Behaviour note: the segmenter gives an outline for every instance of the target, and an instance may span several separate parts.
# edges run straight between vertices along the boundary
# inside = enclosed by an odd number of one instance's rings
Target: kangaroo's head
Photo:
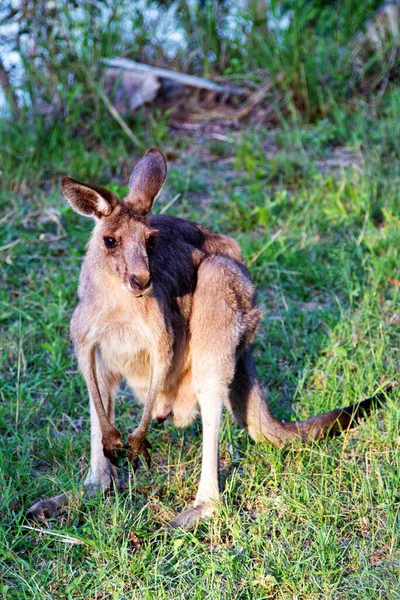
[[[97,277],[102,274],[106,277],[119,278],[124,288],[136,297],[146,295],[151,288],[151,273],[149,261],[149,254],[155,242],[156,231],[150,226],[147,217],[166,177],[166,162],[162,153],[156,149],[150,149],[136,166],[130,178],[128,196],[120,203],[113,193],[103,188],[82,183],[65,176],[62,181],[62,189],[65,196],[75,211],[85,216],[94,217],[96,222],[88,247],[91,258],[91,266],[96,272]]]

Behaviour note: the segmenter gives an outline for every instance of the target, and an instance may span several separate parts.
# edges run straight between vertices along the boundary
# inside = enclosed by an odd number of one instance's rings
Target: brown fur
[[[203,423],[203,459],[201,480],[194,508],[186,510],[172,521],[173,526],[191,527],[200,518],[210,515],[218,498],[218,443],[220,416],[223,403],[229,409],[239,424],[256,440],[267,440],[279,446],[290,438],[311,441],[351,426],[362,412],[368,412],[372,401],[312,418],[300,423],[282,423],[272,416],[264,399],[253,361],[251,345],[261,318],[253,287],[238,244],[227,236],[216,234],[194,223],[169,216],[147,216],[164,181],[166,172],[165,160],[159,151],[151,149],[139,163],[131,176],[129,196],[119,204],[108,191],[65,178],[62,189],[74,209],[97,219],[82,267],[78,295],[80,300],[71,320],[71,333],[80,367],[87,382],[91,401],[92,445],[90,470],[85,486],[90,489],[107,489],[115,473],[110,463],[118,466],[127,454],[136,467],[140,453],[150,462],[146,435],[151,416],[161,420],[170,419],[178,426],[185,426],[195,417],[200,406]],[[125,443],[114,425],[113,401],[120,378],[125,379],[144,406],[141,422]],[[65,505],[57,496],[57,501],[35,504],[30,514],[39,518],[50,507]]]

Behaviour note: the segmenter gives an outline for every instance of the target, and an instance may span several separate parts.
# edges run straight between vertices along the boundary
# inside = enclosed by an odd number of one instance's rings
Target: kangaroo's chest
[[[154,341],[154,335],[150,328],[144,322],[132,320],[128,321],[108,321],[104,318],[103,322],[97,324],[96,339],[104,362],[109,369],[127,379],[138,378],[144,382],[148,379],[150,371],[150,355],[154,355],[156,348]]]

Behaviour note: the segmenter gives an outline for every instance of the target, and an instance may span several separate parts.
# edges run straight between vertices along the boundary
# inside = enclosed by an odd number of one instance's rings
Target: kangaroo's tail
[[[299,422],[289,423],[282,423],[284,430],[287,434],[287,439],[300,439],[306,442],[311,442],[326,437],[333,437],[341,433],[345,430],[352,428],[358,423],[360,419],[368,416],[373,408],[382,406],[386,400],[386,395],[392,391],[392,386],[388,386],[384,391],[360,402],[344,408],[340,408]]]
[[[290,440],[301,440],[308,443],[327,437],[332,437],[356,425],[360,419],[368,415],[374,407],[380,407],[386,402],[386,396],[392,391],[393,386],[388,386],[384,391],[353,405],[335,410],[298,422],[291,423],[281,422],[273,416],[263,396],[262,390],[256,376],[254,364],[250,352],[246,351],[238,360],[234,381],[231,386],[228,407],[240,425],[246,429],[251,437],[257,441],[267,440],[275,445],[279,446]]]

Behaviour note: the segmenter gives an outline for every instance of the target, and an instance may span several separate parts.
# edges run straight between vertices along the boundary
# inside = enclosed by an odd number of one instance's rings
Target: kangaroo
[[[146,436],[151,417],[162,421],[169,419],[178,427],[186,426],[201,412],[203,432],[203,446],[201,476],[194,506],[185,510],[170,522],[171,527],[192,528],[199,519],[212,516],[220,494],[218,478],[218,448],[221,413],[224,405],[255,441],[268,441],[278,446],[292,439],[308,442],[338,433],[354,425],[359,417],[368,414],[372,406],[381,404],[385,397],[384,392],[357,404],[294,423],[281,422],[271,414],[258,381],[251,346],[262,314],[256,302],[255,292],[238,243],[230,237],[214,233],[195,223],[170,216],[149,214],[165,180],[167,169],[162,152],[151,148],[138,163],[130,178],[128,196],[121,202],[108,190],[64,177],[62,183],[63,193],[75,211],[96,221],[82,266],[78,293],[79,301],[71,320],[71,334],[80,368],[86,380],[90,399],[91,443],[90,469],[83,485],[89,493],[108,490],[116,475],[116,470],[127,458],[137,467],[140,454],[150,463],[149,445]],[[114,401],[119,382],[123,377],[144,407],[139,426],[124,440],[114,424]],[[29,509],[28,516],[40,520],[57,515],[69,501],[69,493],[38,502]]]

